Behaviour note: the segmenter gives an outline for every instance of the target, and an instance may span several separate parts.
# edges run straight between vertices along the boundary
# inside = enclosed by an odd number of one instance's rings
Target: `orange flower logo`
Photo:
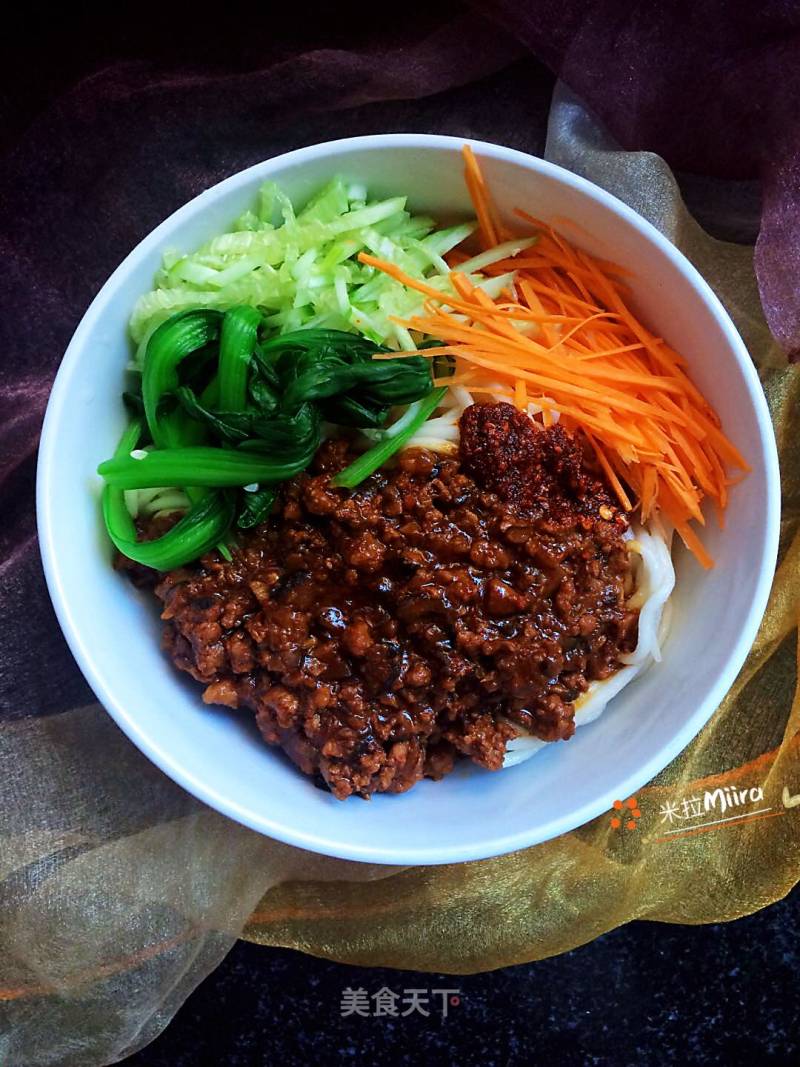
[[[613,829],[621,830],[623,826],[628,830],[632,830],[636,829],[637,821],[641,816],[636,796],[632,796],[624,802],[618,799],[613,802],[613,807],[618,814],[612,815],[610,822]]]

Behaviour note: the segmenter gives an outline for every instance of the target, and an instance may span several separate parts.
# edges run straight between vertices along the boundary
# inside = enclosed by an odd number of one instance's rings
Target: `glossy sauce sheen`
[[[212,554],[199,564],[164,575],[155,590],[164,603],[165,646],[178,666],[206,685],[204,700],[253,710],[263,736],[339,797],[406,790],[424,775],[439,779],[462,756],[490,769],[499,769],[516,724],[546,740],[568,739],[574,731],[574,701],[593,680],[605,678],[619,666],[619,654],[636,646],[637,615],[624,607],[631,583],[630,564],[622,537],[627,525],[577,438],[557,426],[543,430],[507,404],[471,406],[462,417],[460,456],[449,458],[416,448],[402,453],[395,467],[377,472],[354,491],[330,488],[330,477],[355,457],[347,440],[327,441],[316,456],[314,470],[287,482],[271,520],[244,536],[231,564]]]

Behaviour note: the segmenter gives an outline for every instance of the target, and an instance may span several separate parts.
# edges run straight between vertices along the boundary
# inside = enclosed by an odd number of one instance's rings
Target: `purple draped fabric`
[[[635,4],[612,0],[587,3],[553,0],[522,5],[505,0],[476,4],[550,66],[603,121],[623,148],[648,150],[661,154],[674,169],[727,178],[761,178],[763,195],[762,225],[756,246],[755,265],[767,324],[792,359],[800,360],[800,36],[800,5],[790,0],[744,3],[727,0]]]

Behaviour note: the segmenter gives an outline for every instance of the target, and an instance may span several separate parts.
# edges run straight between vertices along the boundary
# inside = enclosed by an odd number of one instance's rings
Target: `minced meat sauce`
[[[459,457],[410,448],[352,492],[330,487],[330,477],[355,457],[347,439],[328,441],[319,449],[313,468],[285,485],[270,520],[242,537],[231,563],[215,554],[161,577],[154,591],[163,602],[164,646],[177,665],[205,685],[204,701],[251,710],[266,741],[282,748],[300,768],[339,797],[405,791],[422,777],[440,778],[463,756],[490,770],[502,767],[507,742],[521,729],[548,741],[569,738],[574,731],[574,700],[595,680],[606,678],[636,644],[637,614],[624,607],[632,579],[622,534],[628,525],[578,438],[556,425],[545,430],[507,404],[475,404],[461,416]]]

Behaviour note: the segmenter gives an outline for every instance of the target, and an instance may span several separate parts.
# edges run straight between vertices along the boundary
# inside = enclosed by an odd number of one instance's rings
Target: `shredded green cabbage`
[[[421,278],[442,291],[451,291],[444,255],[475,231],[474,222],[437,229],[432,219],[409,214],[404,196],[370,201],[365,186],[336,177],[319,190],[299,212],[275,183],[264,183],[254,206],[238,219],[230,232],[216,236],[191,255],[167,250],[155,279],[155,288],[137,301],[130,320],[130,332],[138,350],[133,366],[141,366],[147,341],[158,325],[177,312],[199,306],[225,309],[247,303],[264,313],[266,324],[281,332],[320,327],[357,332],[374,342],[396,348],[416,347],[406,329],[390,321],[390,316],[406,317],[421,310],[421,297],[380,272],[357,261],[362,250],[394,263],[411,276]],[[474,282],[494,291],[499,280],[474,276]]]

